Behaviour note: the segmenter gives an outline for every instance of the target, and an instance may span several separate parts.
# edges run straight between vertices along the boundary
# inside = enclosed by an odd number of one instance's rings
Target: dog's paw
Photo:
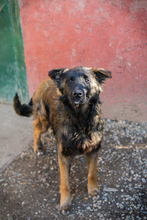
[[[88,195],[91,195],[92,197],[97,196],[99,191],[97,187],[96,186],[94,187],[90,187],[88,190]]]
[[[67,211],[70,210],[72,201],[72,197],[68,198],[70,199],[63,200],[61,204],[60,205],[60,209],[62,213],[62,209],[63,210]]]
[[[41,150],[40,150],[36,152],[36,155],[39,156],[43,155],[45,153]]]
[[[38,156],[42,156],[41,155],[45,154],[45,148],[41,147],[43,148],[40,148],[34,149],[34,153]]]

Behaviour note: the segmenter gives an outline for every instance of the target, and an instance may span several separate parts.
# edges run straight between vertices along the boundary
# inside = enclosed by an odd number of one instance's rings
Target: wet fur
[[[102,124],[100,105],[99,95],[102,90],[102,85],[107,78],[111,78],[111,72],[101,69],[94,69],[81,67],[77,67],[70,70],[66,69],[55,69],[49,72],[49,77],[40,84],[37,89],[28,105],[25,104],[21,105],[18,95],[15,95],[13,105],[16,113],[23,116],[29,116],[33,113],[34,137],[34,153],[41,152],[43,148],[41,141],[41,134],[47,131],[50,126],[52,128],[57,141],[59,166],[60,168],[60,183],[61,181],[60,190],[61,194],[60,207],[63,209],[69,209],[71,202],[69,180],[68,181],[70,167],[73,156],[77,154],[85,154],[88,168],[88,193],[93,195],[97,191],[96,174],[96,167],[98,151],[101,145],[103,122]],[[82,97],[78,98],[72,95],[76,88],[79,88],[82,92]],[[76,105],[77,101],[81,104]]]

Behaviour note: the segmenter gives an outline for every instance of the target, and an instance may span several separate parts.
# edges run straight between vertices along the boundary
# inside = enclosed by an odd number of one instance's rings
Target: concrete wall
[[[146,72],[147,68],[147,1],[143,0],[91,0],[36,0],[19,0],[22,31],[23,37],[25,60],[29,92],[30,96],[33,94],[38,84],[47,77],[49,70],[59,67],[66,67],[70,68],[75,66],[102,67],[112,71],[113,78],[107,81],[104,87],[104,92],[100,95],[103,102],[103,116],[109,118],[136,121],[147,121],[147,76]]]

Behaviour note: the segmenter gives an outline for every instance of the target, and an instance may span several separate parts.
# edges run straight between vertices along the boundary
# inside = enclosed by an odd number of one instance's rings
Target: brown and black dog
[[[111,72],[100,68],[99,69],[95,69],[83,67],[76,67],[72,69],[54,69],[49,72],[49,77],[40,84],[37,89],[28,105],[20,103],[17,93],[13,103],[15,112],[20,115],[25,116],[29,116],[33,114],[34,136],[34,152],[37,153],[42,151],[41,134],[47,131],[50,126],[52,128],[57,141],[58,153],[58,159],[60,170],[60,189],[61,195],[60,204],[60,208],[66,210],[71,206],[71,201],[69,179],[69,172],[72,159],[75,154],[85,154],[88,170],[88,182],[87,186],[89,194],[94,195],[97,190],[97,171],[96,167],[97,163],[98,151],[101,145],[103,123],[101,117],[101,115],[99,95],[102,90],[102,85],[107,78],[111,78]]]

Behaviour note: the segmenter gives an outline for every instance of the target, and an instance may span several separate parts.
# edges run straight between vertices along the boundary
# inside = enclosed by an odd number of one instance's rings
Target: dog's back
[[[17,93],[16,94],[13,100],[13,107],[17,115],[28,117],[32,115],[44,115],[47,113],[43,109],[45,108],[41,105],[47,105],[52,107],[52,109],[54,109],[56,104],[54,101],[58,99],[56,98],[60,95],[55,82],[49,77],[48,78],[41,82],[37,88],[29,103],[27,104],[21,104],[20,100]],[[42,109],[42,113],[41,111]]]

